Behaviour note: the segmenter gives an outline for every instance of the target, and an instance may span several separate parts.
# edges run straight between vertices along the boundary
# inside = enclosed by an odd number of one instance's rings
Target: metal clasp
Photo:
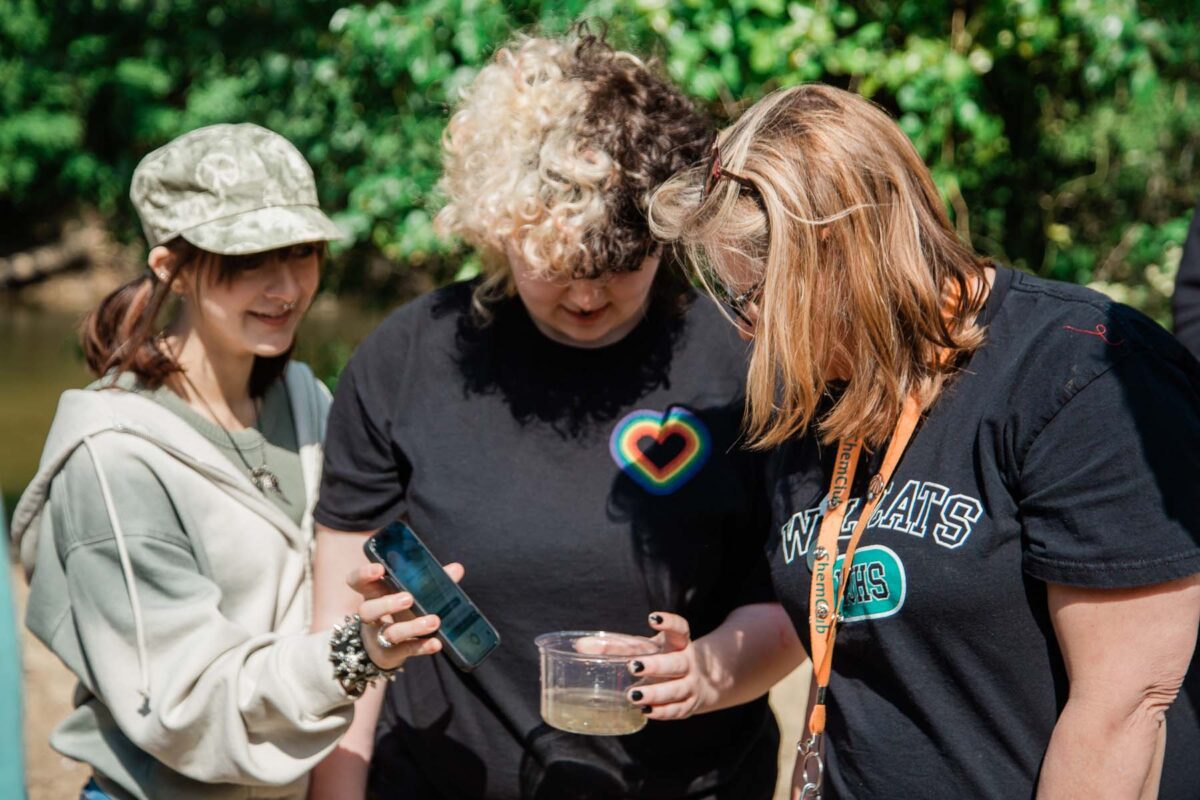
[[[882,494],[884,489],[883,476],[879,473],[877,473],[870,478],[868,485],[867,500],[868,503],[872,502]]]
[[[797,745],[797,757],[800,761],[801,773],[804,781],[802,785],[798,796],[799,800],[821,800],[823,783],[824,767],[824,761],[821,752],[821,746],[822,734],[813,733],[808,740],[800,740]]]

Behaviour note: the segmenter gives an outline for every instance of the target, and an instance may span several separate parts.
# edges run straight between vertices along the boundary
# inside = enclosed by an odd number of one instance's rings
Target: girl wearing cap
[[[467,89],[445,133],[442,226],[477,247],[485,265],[480,279],[435,291],[396,311],[358,349],[341,377],[331,414],[320,500],[316,572],[318,624],[341,618],[358,601],[341,583],[345,572],[362,561],[364,536],[403,515],[439,559],[463,562],[467,593],[499,630],[503,643],[472,674],[463,674],[443,657],[410,659],[398,680],[360,702],[356,726],[312,780],[315,798],[362,798],[369,778],[372,798],[718,798],[764,800],[774,791],[778,735],[762,690],[726,700],[727,710],[681,723],[661,722],[684,714],[692,700],[678,679],[672,703],[651,708],[634,689],[628,700],[651,720],[639,733],[616,737],[583,736],[552,729],[540,719],[536,635],[557,630],[598,629],[656,634],[672,658],[688,641],[685,614],[695,631],[732,647],[771,598],[762,553],[758,462],[738,447],[746,348],[710,303],[696,301],[671,255],[653,242],[644,214],[648,194],[674,171],[703,156],[709,127],[683,96],[635,57],[580,31],[562,39],[522,38],[500,52]],[[773,642],[758,651],[767,670],[779,663]],[[414,647],[386,631],[389,651]],[[363,566],[362,577],[378,580],[380,569]]]
[[[831,87],[810,85],[769,94],[719,137],[706,169],[686,170],[659,189],[650,207],[655,232],[684,244],[707,266],[706,279],[740,301],[743,332],[754,339],[748,382],[748,431],[758,446],[774,448],[770,470],[772,580],[813,659],[818,689],[798,767],[800,796],[962,798],[1195,798],[1200,795],[1200,671],[1194,653],[1200,610],[1200,405],[1200,365],[1153,321],[1094,292],[1018,273],[979,256],[957,238],[929,172],[899,127],[869,100]]]
[[[308,770],[332,747],[352,717],[352,699],[379,670],[366,662],[355,622],[333,632],[309,633],[312,512],[319,476],[328,394],[304,365],[289,361],[296,329],[316,290],[324,243],[340,233],[319,209],[311,170],[291,143],[255,125],[219,125],[190,132],[144,158],[135,173],[131,195],[151,247],[148,272],[108,296],[83,324],[86,362],[101,380],[86,389],[63,393],[37,475],[14,512],[13,531],[31,580],[27,625],[78,677],[74,710],[51,735],[58,751],[93,767],[85,798],[303,798]],[[375,620],[369,604],[360,609],[364,620]],[[377,666],[395,666],[384,653]]]

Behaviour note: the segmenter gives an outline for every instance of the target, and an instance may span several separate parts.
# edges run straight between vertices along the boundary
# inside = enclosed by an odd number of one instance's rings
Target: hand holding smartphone
[[[413,610],[415,615],[436,614],[442,622],[434,635],[442,642],[443,650],[454,665],[464,671],[473,671],[500,643],[500,636],[465,593],[444,571],[442,566],[407,524],[397,521],[370,537],[364,545],[364,551],[368,559],[384,566],[384,578],[395,591],[406,591],[414,597]]]

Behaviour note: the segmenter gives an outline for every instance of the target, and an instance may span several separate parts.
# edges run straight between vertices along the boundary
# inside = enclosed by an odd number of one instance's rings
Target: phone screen
[[[421,613],[438,615],[441,621],[437,634],[446,646],[445,652],[460,669],[474,669],[499,643],[499,635],[466,595],[446,574],[441,565],[406,524],[396,521],[370,538],[365,550],[372,560],[382,563],[398,587],[411,593]]]

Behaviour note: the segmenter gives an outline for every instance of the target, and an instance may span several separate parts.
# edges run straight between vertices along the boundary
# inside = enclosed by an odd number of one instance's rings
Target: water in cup
[[[610,690],[570,688],[549,690],[543,697],[541,711],[544,720],[555,728],[575,733],[597,735],[622,735],[636,732],[646,725],[646,719],[638,707],[630,703],[624,693]]]
[[[659,652],[659,646],[648,638],[600,631],[565,631],[541,635],[535,641],[541,654],[541,716],[551,726],[568,732],[593,735],[623,735],[637,732],[646,725],[646,719],[639,707],[630,702],[626,691],[642,682],[629,672],[629,660]]]

